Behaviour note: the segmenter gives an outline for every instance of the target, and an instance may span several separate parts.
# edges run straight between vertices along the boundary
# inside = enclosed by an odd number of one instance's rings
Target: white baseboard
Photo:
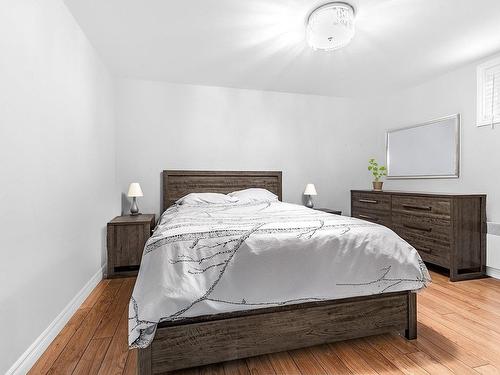
[[[86,284],[42,333],[19,358],[11,367],[7,372],[6,375],[17,375],[26,374],[69,320],[91,292],[103,278],[104,272],[106,267],[104,265]]]
[[[495,268],[486,266],[486,274],[491,277],[498,279],[500,279],[500,269]]]

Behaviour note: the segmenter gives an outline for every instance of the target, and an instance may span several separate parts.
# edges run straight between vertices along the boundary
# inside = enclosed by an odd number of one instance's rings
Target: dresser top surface
[[[387,190],[380,191],[368,190],[351,190],[352,193],[360,193],[383,194],[406,195],[416,196],[443,197],[458,197],[456,198],[465,197],[486,197],[486,194],[473,194],[457,193],[435,192],[436,193],[428,192],[411,192],[407,191]]]

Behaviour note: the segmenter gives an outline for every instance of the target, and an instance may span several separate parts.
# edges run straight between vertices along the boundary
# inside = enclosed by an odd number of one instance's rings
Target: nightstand
[[[342,215],[342,211],[338,210],[336,210],[325,208],[313,208],[313,209],[327,213],[338,215]]]
[[[136,216],[127,215],[116,217],[107,224],[107,251],[108,255],[107,266],[107,277],[110,278],[122,276],[131,276],[136,275],[139,268],[145,243],[149,238],[155,226],[155,214],[141,214]]]

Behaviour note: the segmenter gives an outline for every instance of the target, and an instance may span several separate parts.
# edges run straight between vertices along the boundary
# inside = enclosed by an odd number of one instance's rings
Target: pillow
[[[184,204],[192,205],[201,204],[216,204],[233,203],[238,202],[238,198],[219,193],[190,193],[177,200],[176,203],[181,205]]]
[[[262,188],[250,188],[247,189],[236,191],[228,194],[228,196],[237,198],[241,201],[251,201],[255,202],[260,201],[264,201],[269,202],[278,200],[278,196],[267,190]]]

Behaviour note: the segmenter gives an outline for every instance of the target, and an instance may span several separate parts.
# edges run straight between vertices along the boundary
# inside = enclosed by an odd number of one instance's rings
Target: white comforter
[[[255,203],[208,204],[192,206],[186,205],[174,205],[164,213],[156,230],[146,245],[138,277],[129,306],[129,343],[131,347],[147,347],[153,339],[158,322],[196,316],[290,304],[375,294],[379,293],[422,289],[430,280],[428,271],[415,249],[386,227],[353,218],[328,214],[297,205],[279,202],[259,202]]]

